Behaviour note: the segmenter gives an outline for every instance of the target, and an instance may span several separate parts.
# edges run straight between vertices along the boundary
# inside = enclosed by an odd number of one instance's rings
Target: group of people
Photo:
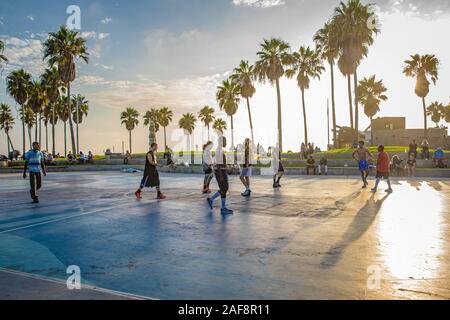
[[[94,158],[92,153],[90,150],[87,155],[82,151],[80,151],[78,155],[74,155],[70,150],[67,156],[67,159],[70,164],[77,162],[81,164],[89,163],[93,163],[94,162]]]
[[[316,153],[321,152],[320,148],[319,147],[315,147],[313,143],[307,143],[309,144],[302,143],[300,149],[300,155],[302,159],[308,159],[312,154]]]

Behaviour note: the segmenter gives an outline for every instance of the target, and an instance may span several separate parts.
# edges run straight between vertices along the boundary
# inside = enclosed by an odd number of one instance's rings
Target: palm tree
[[[439,128],[439,123],[441,120],[445,118],[445,111],[446,113],[445,106],[441,103],[437,102],[433,102],[427,109],[427,115],[431,117],[431,120],[436,124],[436,128]]]
[[[238,84],[242,98],[246,99],[249,119],[250,128],[251,132],[251,138],[254,143],[254,136],[252,116],[250,106],[250,98],[252,98],[256,91],[256,90],[251,80],[254,78],[254,66],[249,64],[249,62],[242,60],[240,63],[239,67],[234,69],[234,73],[231,75],[231,79]]]
[[[187,151],[190,151],[191,147],[191,136],[193,132],[195,129],[197,120],[194,114],[190,113],[187,113],[182,115],[181,119],[179,121],[179,128],[184,130],[188,138],[187,141]]]
[[[60,90],[63,85],[63,83],[60,78],[59,73],[56,67],[52,67],[45,70],[43,75],[41,77],[41,81],[43,82],[47,96],[49,101],[50,109],[45,111],[52,113],[46,116],[50,116],[52,127],[52,154],[55,155],[56,149],[55,132],[55,128],[57,116],[58,101],[60,101]],[[48,145],[47,150],[48,152]]]
[[[4,47],[4,42],[0,40],[0,69],[1,67],[3,62],[8,62],[8,60],[4,54],[3,55],[4,51],[5,45]]]
[[[160,124],[159,125],[160,115],[160,111],[157,109],[152,108],[152,109],[146,112],[143,118],[144,118],[144,126],[149,127],[149,145],[153,144],[151,143],[156,143],[156,134],[159,130]]]
[[[405,61],[405,66],[403,72],[407,77],[411,77],[416,78],[416,84],[415,91],[416,95],[422,99],[423,110],[424,120],[424,135],[426,140],[428,136],[427,131],[427,116],[426,103],[425,99],[428,94],[430,90],[430,83],[427,77],[428,75],[435,86],[438,79],[439,60],[433,55],[428,54],[424,55],[415,54],[411,56],[411,59]]]
[[[78,32],[70,30],[67,27],[63,26],[55,33],[50,33],[48,38],[44,44],[44,60],[48,60],[49,67],[57,66],[59,75],[61,80],[65,85],[67,89],[67,97],[69,97],[66,101],[68,104],[68,110],[69,114],[72,114],[71,101],[71,89],[70,85],[76,78],[76,60],[80,59],[86,63],[89,63],[89,56],[86,45],[86,40],[81,37]],[[75,138],[72,119],[70,116],[69,121],[73,152],[76,152]]]
[[[76,106],[73,110],[72,115],[72,119],[74,123],[75,121],[76,127],[76,154],[78,154],[80,150],[79,149],[79,124],[81,124],[83,120],[84,119],[82,118],[87,116],[89,111],[89,101],[87,101],[85,97],[79,94],[77,95],[72,95],[72,105]]]
[[[25,69],[21,69],[12,72],[8,75],[6,79],[7,85],[7,90],[9,94],[20,106],[19,114],[23,114],[24,112],[25,104],[28,98],[27,88],[30,86],[31,79],[31,75],[24,70]],[[22,137],[23,145],[22,154],[25,154],[26,150],[25,149],[26,142],[25,141],[25,124],[23,116],[22,119]]]
[[[331,79],[331,89],[332,111],[333,138],[333,143],[334,147],[337,147],[337,130],[336,115],[335,94],[334,71],[335,62],[338,57],[338,51],[336,43],[334,42],[334,38],[333,31],[331,23],[326,23],[323,28],[316,33],[314,37],[314,41],[316,45],[316,50],[321,53],[321,58],[327,61],[330,67]]]
[[[227,130],[227,122],[222,119],[216,119],[213,124],[213,129],[215,130],[222,135],[224,135],[224,131]]]
[[[34,113],[31,108],[27,105],[26,105],[22,113],[21,112],[21,117],[23,118],[28,130],[28,136],[30,145],[30,149],[32,149],[32,142],[33,144],[32,135],[32,129],[35,124],[36,115]]]
[[[384,85],[382,80],[376,81],[375,74],[369,78],[365,78],[359,82],[359,84],[357,88],[358,102],[361,103],[364,108],[364,112],[368,118],[372,121],[373,117],[380,111],[380,102],[389,100],[385,93],[387,92],[387,88]]]
[[[450,123],[450,103],[445,107],[444,114],[444,120],[448,123]]]
[[[64,155],[66,158],[67,154],[67,122],[70,118],[70,113],[68,107],[67,96],[61,96],[57,103],[57,108],[58,116],[60,119],[64,124]]]
[[[28,103],[33,112],[36,114],[35,135],[35,141],[38,141],[40,144],[40,139],[41,135],[40,133],[41,129],[39,125],[41,121],[41,114],[43,110],[44,106],[46,106],[48,102],[48,97],[47,99],[45,88],[41,81],[37,80],[31,82],[28,88],[28,92],[29,96]],[[37,134],[39,130],[39,135]]]
[[[4,103],[3,102],[0,106],[0,130],[6,131],[5,132],[7,137],[7,142],[8,156],[10,152],[10,150],[14,151],[14,147],[9,135],[9,132],[13,129],[14,121],[14,117],[11,110],[10,106]],[[10,148],[11,145],[11,150]]]
[[[136,127],[139,123],[139,119],[138,119],[140,115],[138,111],[135,109],[131,107],[130,107],[125,110],[125,111],[121,113],[121,124],[125,126],[129,133],[129,144],[130,154],[132,154],[132,132]]]
[[[234,142],[234,116],[237,112],[240,100],[240,94],[241,96],[240,88],[237,83],[230,80],[232,79],[228,79],[223,81],[222,85],[217,88],[216,98],[218,102],[220,109],[224,111],[231,119],[231,147],[233,150],[235,145]]]
[[[43,116],[44,124],[46,128],[46,147],[47,151],[49,150],[48,145],[48,124],[52,124],[52,154],[54,155],[56,154],[55,137],[55,131],[54,129],[59,119],[59,114],[61,113],[60,108],[62,108],[65,106],[60,102],[60,98],[59,100],[53,103],[49,103],[47,107],[44,108]]]
[[[357,69],[364,57],[368,56],[368,49],[374,42],[374,35],[380,31],[375,27],[370,27],[368,22],[374,14],[372,4],[363,5],[359,0],[349,0],[347,3],[341,2],[338,8],[336,8],[332,23],[334,39],[332,43],[336,43],[339,50],[339,56],[338,65],[343,75],[347,76],[351,127],[355,129],[356,135],[358,135],[359,129],[359,113],[356,89],[358,82]],[[354,77],[355,94],[352,98],[351,79],[352,73]],[[352,102],[353,98],[355,103],[355,116],[353,124],[353,113]]]
[[[301,47],[298,52],[294,52],[289,59],[289,68],[286,72],[286,76],[289,78],[296,76],[297,82],[301,92],[304,123],[305,144],[308,144],[308,136],[307,123],[305,99],[305,90],[309,89],[311,79],[320,79],[321,73],[325,70],[319,52],[313,50],[309,47]]]
[[[214,116],[215,110],[212,108],[208,106],[204,106],[200,111],[198,115],[199,119],[207,128],[208,136],[208,140],[210,140],[210,125],[214,122],[215,118]]]
[[[260,45],[262,50],[257,53],[259,59],[255,65],[255,76],[259,81],[263,83],[268,80],[272,86],[275,82],[277,95],[278,117],[278,142],[281,153],[283,149],[282,128],[282,115],[280,83],[279,82],[280,78],[284,75],[284,60],[289,56],[290,45],[286,42],[280,39],[273,38],[269,40],[266,40]]]
[[[46,151],[48,151],[49,150],[48,145],[48,124],[50,124],[52,120],[52,111],[53,107],[51,103],[50,103],[44,107],[42,114],[42,119],[45,127],[45,131]]]
[[[164,107],[159,110],[159,124],[163,127],[164,131],[164,147],[165,149],[168,145],[167,144],[167,140],[166,129],[172,121],[173,119],[173,113],[168,107]]]

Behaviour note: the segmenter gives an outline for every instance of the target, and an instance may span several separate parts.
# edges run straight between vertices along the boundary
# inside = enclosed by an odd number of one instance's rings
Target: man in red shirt
[[[393,191],[391,187],[390,178],[389,180],[390,166],[390,162],[388,154],[384,151],[385,147],[381,144],[378,148],[379,156],[378,154],[377,167],[376,182],[375,186],[372,190],[373,193],[376,193],[380,182],[382,179],[386,179],[389,188],[385,191],[388,193],[392,193]]]

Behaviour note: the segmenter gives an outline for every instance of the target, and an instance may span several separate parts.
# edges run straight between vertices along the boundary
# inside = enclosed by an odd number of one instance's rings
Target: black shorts
[[[378,179],[389,179],[389,173],[387,173],[377,172],[376,177]]]
[[[279,165],[278,172],[280,173],[284,173],[285,171],[284,167],[281,161],[280,160]]]

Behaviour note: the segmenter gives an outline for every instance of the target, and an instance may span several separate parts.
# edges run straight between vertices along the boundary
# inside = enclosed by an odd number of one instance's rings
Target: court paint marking
[[[85,289],[103,293],[114,295],[122,297],[127,298],[138,300],[153,300],[157,301],[161,299],[159,299],[146,296],[132,294],[124,292],[113,290],[102,288],[96,286],[88,285],[81,285],[81,289]],[[44,281],[62,285],[67,286],[66,282],[62,280],[44,276],[27,273],[15,270],[7,269],[0,267],[0,272],[6,273],[19,276],[26,277],[31,279]]]

